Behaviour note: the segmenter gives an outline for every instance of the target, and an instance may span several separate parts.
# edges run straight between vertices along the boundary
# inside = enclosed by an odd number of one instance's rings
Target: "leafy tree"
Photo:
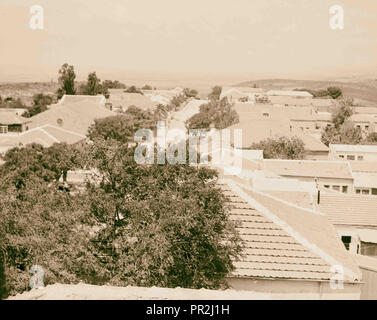
[[[231,258],[236,257],[240,249],[240,243],[233,224],[229,222],[227,215],[229,209],[226,204],[226,199],[216,184],[216,172],[210,169],[187,165],[137,165],[134,160],[134,149],[114,141],[97,140],[93,147],[93,158],[98,160],[98,167],[102,176],[102,182],[98,185],[90,185],[89,192],[92,213],[98,224],[107,225],[98,235],[98,243],[107,245],[102,250],[113,253],[104,261],[111,273],[109,283],[115,285],[126,285],[201,288],[217,288],[225,286],[225,277],[233,268]],[[228,241],[224,242],[225,237]]]
[[[75,81],[76,75],[74,71],[74,66],[66,64],[65,62],[59,71],[59,83],[61,84],[61,88],[59,88],[57,93],[58,95],[58,99],[59,99],[65,94],[69,95],[73,95],[76,93],[75,88]]]
[[[89,73],[87,81],[87,82],[81,85],[80,88],[80,94],[89,95],[94,95],[103,94],[107,99],[109,96],[108,87],[101,84],[101,80],[97,77],[96,72]]]
[[[211,99],[219,100],[220,98],[221,93],[222,91],[222,87],[220,86],[215,86],[212,88],[212,92],[211,92],[208,97],[211,101]]]
[[[113,80],[105,80],[102,85],[103,85],[103,87],[110,89],[126,89],[126,85],[122,83],[117,80],[111,81]]]
[[[54,98],[49,95],[45,95],[42,93],[40,93],[33,96],[33,106],[23,113],[22,116],[29,118],[39,113],[46,111],[48,108],[47,106],[53,103],[53,99]]]
[[[201,105],[199,113],[195,114],[194,116],[187,120],[186,125],[189,129],[209,129],[212,125],[217,129],[223,129],[232,125],[239,122],[239,117],[237,113],[233,108],[233,105],[229,103],[225,96],[222,100],[211,100],[209,103]]]
[[[142,88],[142,90],[152,90],[153,89],[152,86],[148,85],[144,85]]]
[[[88,129],[88,137],[93,141],[99,138],[107,140],[112,139],[124,143],[130,142],[134,140],[134,133],[139,129],[149,129],[154,130],[156,127],[156,121],[154,115],[148,111],[144,111],[136,107],[132,106],[127,109],[125,113],[101,119],[96,119],[93,125]]]
[[[361,142],[363,138],[361,129],[355,128],[352,123],[349,119],[353,113],[353,99],[346,98],[339,100],[338,106],[333,110],[332,115],[332,125],[325,128],[322,132],[321,141],[326,145],[339,143],[346,144],[357,144]]]
[[[133,86],[130,87],[125,90],[124,92],[129,93],[138,93],[143,95],[143,93],[133,85]]]
[[[183,93],[186,97],[190,98],[194,98],[198,95],[198,91],[194,89],[185,88],[183,91]]]
[[[342,96],[342,91],[339,87],[331,86],[333,87],[328,87],[327,89],[328,95],[332,97],[333,99],[337,99]]]
[[[256,150],[263,150],[263,154],[265,159],[303,159],[305,154],[304,143],[300,138],[296,137],[289,138],[281,136],[283,137],[268,138],[257,143],[252,144],[249,149]]]
[[[370,144],[377,144],[377,133],[375,132],[373,132],[369,134],[363,142],[363,143]]]

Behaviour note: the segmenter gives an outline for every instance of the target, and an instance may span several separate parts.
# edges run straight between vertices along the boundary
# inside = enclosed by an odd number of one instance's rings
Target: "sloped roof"
[[[152,96],[150,95],[145,95],[137,93],[127,93],[122,90],[121,92],[115,93],[111,93],[110,96],[109,100],[115,107],[120,106],[126,108],[133,105],[144,110],[150,109],[155,107],[161,102],[157,101],[153,101]]]
[[[361,279],[360,270],[351,258],[338,237],[334,228],[325,217],[312,210],[304,209],[271,196],[251,189],[228,180],[223,180],[222,188],[229,197],[233,207],[230,213],[231,220],[235,222],[240,235],[244,242],[243,257],[234,263],[236,268],[232,275],[236,277],[264,278],[273,279],[293,279],[327,281],[335,275],[331,271],[332,265],[343,265],[346,281],[356,281]]]
[[[98,105],[104,105],[106,101],[105,97],[102,95],[90,96],[92,95],[64,95],[59,102],[59,104],[64,105],[66,105],[74,103],[90,103]]]
[[[340,152],[346,151],[347,152],[356,152],[373,153],[377,153],[377,145],[356,145],[336,144],[330,144],[329,147],[334,150]]]
[[[303,91],[298,91],[280,90],[271,90],[267,92],[267,95],[272,96],[288,96],[305,97],[311,98],[313,97],[309,92]]]
[[[377,173],[365,172],[353,172],[354,180],[354,185],[355,187],[368,188],[377,188]]]
[[[83,102],[76,102],[78,103],[52,105],[49,109],[30,118],[32,122],[28,127],[35,128],[48,124],[54,126],[58,126],[64,129],[80,134],[85,135],[89,127],[94,121],[95,119],[108,117],[116,114],[102,106],[93,103]]]
[[[374,161],[368,161],[362,160],[364,161],[356,160],[352,160],[350,161],[349,161],[351,168],[353,172],[366,172],[377,173],[377,169],[376,162]]]
[[[265,159],[263,162],[263,168],[267,170],[272,171],[282,176],[312,177],[352,179],[353,178],[349,164],[347,161],[331,161],[309,160],[287,160]]]
[[[326,214],[326,215],[333,224],[338,225],[346,225],[372,227],[377,227],[377,196],[354,195],[329,193],[323,193],[321,196],[320,203],[317,209]]]
[[[242,129],[242,148],[249,148],[253,143],[257,143],[268,138],[274,138],[282,136],[289,137],[287,138],[297,137],[303,140],[306,151],[315,151],[328,152],[329,148],[316,138],[305,132],[303,132],[294,126],[287,120],[252,120],[248,121],[243,121],[227,128],[228,130]]]
[[[31,121],[30,120],[30,119],[22,117],[17,115],[13,112],[7,112],[3,111],[1,112],[0,113],[0,124],[6,125],[19,124],[23,124]]]

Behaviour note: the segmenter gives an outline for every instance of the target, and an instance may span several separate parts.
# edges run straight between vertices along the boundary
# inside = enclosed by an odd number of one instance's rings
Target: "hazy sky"
[[[19,72],[52,68],[57,69],[62,63],[67,62],[81,68],[151,71],[178,71],[250,73],[288,73],[318,71],[336,67],[357,67],[377,71],[377,0],[182,0],[11,0],[0,0],[0,70]],[[345,29],[341,31],[331,30],[329,26],[329,7],[335,4],[343,5],[345,12]],[[43,5],[45,12],[45,29],[32,31],[29,27],[30,8],[34,4]]]

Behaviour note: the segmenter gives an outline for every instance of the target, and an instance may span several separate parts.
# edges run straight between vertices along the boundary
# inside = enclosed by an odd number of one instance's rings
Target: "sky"
[[[145,72],[198,72],[267,74],[320,73],[329,70],[358,70],[362,72],[377,72],[377,0],[185,0],[16,0],[0,0],[0,79],[6,75],[50,73],[66,62],[84,70],[129,70]],[[336,4],[344,6],[344,30],[333,30],[329,27],[330,7]],[[44,30],[33,30],[29,28],[30,7],[37,4],[44,8]]]

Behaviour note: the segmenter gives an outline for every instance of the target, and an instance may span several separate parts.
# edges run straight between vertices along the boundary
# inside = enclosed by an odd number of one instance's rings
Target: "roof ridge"
[[[343,267],[344,274],[350,276],[352,280],[359,278],[354,272],[340,263],[333,257],[313,243],[308,240],[298,232],[292,228],[289,224],[277,216],[268,209],[261,204],[250,196],[244,191],[241,188],[237,183],[229,179],[228,178],[227,182],[232,188],[233,191],[237,193],[237,195],[244,199],[257,210],[264,214],[268,218],[279,226],[293,238],[299,243],[308,248],[329,264],[330,266],[339,265]],[[254,189],[249,186],[241,186],[256,193],[267,196],[261,192]],[[274,199],[283,203],[285,202],[280,199]]]

